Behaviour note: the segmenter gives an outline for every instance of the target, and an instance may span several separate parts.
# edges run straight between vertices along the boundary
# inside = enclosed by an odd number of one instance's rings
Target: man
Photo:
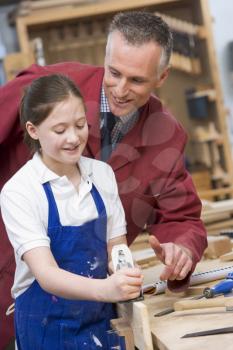
[[[112,166],[118,183],[120,196],[126,213],[129,245],[145,226],[150,234],[150,244],[159,258],[165,264],[160,279],[167,279],[169,288],[178,291],[187,287],[191,273],[200,259],[206,246],[206,232],[200,219],[201,203],[197,196],[191,179],[184,166],[183,153],[187,138],[183,128],[162,105],[158,98],[152,95],[153,91],[161,86],[168,76],[170,55],[172,50],[172,36],[168,27],[161,18],[145,12],[129,12],[116,15],[111,23],[107,44],[104,68],[74,63],[63,63],[45,67],[33,66],[19,74],[17,78],[6,85],[0,90],[0,104],[1,110],[0,131],[2,170],[1,186],[28,158],[28,151],[22,142],[22,134],[18,120],[18,105],[24,87],[39,76],[56,72],[63,73],[69,76],[79,85],[87,107],[87,115],[90,135],[85,155],[106,161]],[[6,259],[11,267],[13,259],[5,235],[1,238],[5,246],[6,256],[1,263],[4,271]]]

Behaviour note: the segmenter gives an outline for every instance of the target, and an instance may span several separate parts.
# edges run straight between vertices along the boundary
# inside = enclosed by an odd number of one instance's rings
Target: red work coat
[[[201,257],[206,245],[206,233],[203,225],[200,220],[201,204],[198,198],[190,176],[185,168],[183,153],[187,138],[186,134],[181,126],[173,116],[166,110],[155,96],[151,96],[148,102],[143,106],[139,120],[132,130],[122,139],[108,161],[115,173],[119,188],[119,192],[126,214],[128,243],[130,244],[146,225],[148,231],[153,234],[163,243],[171,241],[185,246],[192,251],[194,260],[193,269]],[[64,73],[74,80],[79,86],[84,98],[87,109],[87,116],[89,127],[89,136],[86,153],[90,157],[100,159],[100,131],[99,127],[100,95],[104,71],[103,68],[69,62],[43,67],[34,65],[19,74],[17,78],[0,89],[0,109],[1,113],[0,126],[1,187],[29,157],[29,153],[22,141],[22,132],[19,125],[18,109],[20,98],[23,92],[23,87],[39,76],[54,73]],[[0,279],[1,298],[1,316],[0,323],[6,322],[5,317],[2,321],[2,315],[6,307],[6,303],[10,303],[9,288],[12,283],[12,275],[14,264],[13,251],[9,244],[2,223],[1,225],[1,245],[4,249],[0,255]],[[178,288],[188,282],[184,281],[169,282],[170,288]],[[4,337],[0,333],[0,343]]]

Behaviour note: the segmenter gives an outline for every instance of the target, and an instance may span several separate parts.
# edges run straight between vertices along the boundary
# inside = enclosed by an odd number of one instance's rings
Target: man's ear
[[[156,88],[161,87],[167,78],[169,74],[170,68],[171,67],[166,67],[160,75],[160,76],[156,83]]]
[[[38,140],[37,129],[37,128],[32,122],[28,121],[25,126],[28,133],[32,139],[37,140]]]

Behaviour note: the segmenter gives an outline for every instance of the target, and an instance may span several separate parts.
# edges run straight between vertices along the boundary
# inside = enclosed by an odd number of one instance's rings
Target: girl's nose
[[[71,143],[76,143],[79,139],[79,134],[77,129],[71,129],[73,130],[69,130],[67,137],[67,141]]]

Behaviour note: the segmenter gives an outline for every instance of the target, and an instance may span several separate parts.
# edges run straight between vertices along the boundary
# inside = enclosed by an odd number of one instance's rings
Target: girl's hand
[[[136,298],[140,295],[140,291],[143,281],[143,277],[139,268],[128,268],[124,267],[114,273],[105,280],[105,287],[103,291],[104,295],[104,301],[109,302],[115,302],[124,301]]]
[[[113,267],[113,263],[111,259],[108,263],[108,272],[110,276],[114,271]]]

